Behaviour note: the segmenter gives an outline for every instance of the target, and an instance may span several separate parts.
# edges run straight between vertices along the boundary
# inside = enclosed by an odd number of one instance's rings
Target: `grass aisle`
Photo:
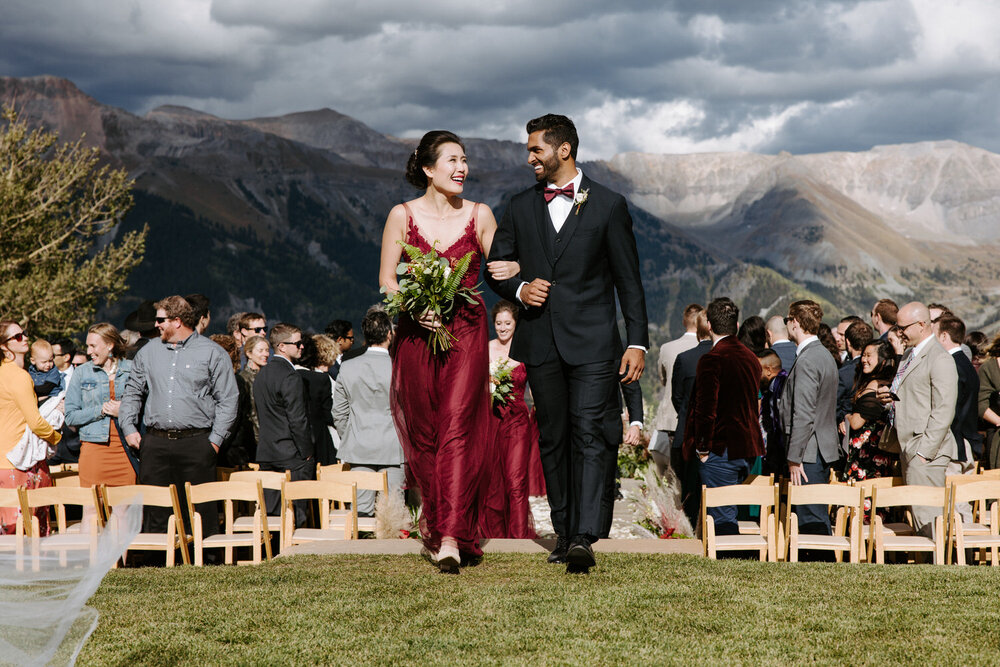
[[[298,556],[255,567],[231,567],[119,570],[110,572],[90,603],[101,612],[100,623],[81,654],[79,664],[386,664],[544,664],[785,663],[811,660],[827,663],[995,664],[1000,656],[1000,568],[807,564],[767,564],[737,561],[716,562],[696,557],[611,554],[599,556],[601,565],[588,576],[569,576],[537,555],[490,555],[482,564],[457,576],[440,575],[417,556]]]

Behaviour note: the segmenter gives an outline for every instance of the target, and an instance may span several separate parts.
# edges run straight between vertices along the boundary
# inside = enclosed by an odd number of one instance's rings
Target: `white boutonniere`
[[[579,215],[581,207],[585,204],[588,199],[589,193],[589,188],[580,190],[575,196],[574,201],[576,208],[575,215]]]

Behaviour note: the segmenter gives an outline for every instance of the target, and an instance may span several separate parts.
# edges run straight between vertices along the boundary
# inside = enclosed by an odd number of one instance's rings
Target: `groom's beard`
[[[536,181],[544,183],[549,181],[554,174],[559,170],[559,160],[557,155],[553,154],[550,160],[538,159],[542,166],[542,170],[539,172],[535,172]]]

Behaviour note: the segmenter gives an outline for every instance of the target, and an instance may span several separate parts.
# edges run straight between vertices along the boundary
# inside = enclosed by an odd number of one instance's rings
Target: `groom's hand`
[[[538,307],[543,305],[547,299],[550,285],[548,281],[540,278],[536,278],[531,282],[526,284],[521,290],[520,297],[522,302],[526,305],[532,307]]]
[[[644,369],[644,351],[636,348],[628,348],[623,355],[619,371],[622,384],[628,384],[637,380],[641,377]]]

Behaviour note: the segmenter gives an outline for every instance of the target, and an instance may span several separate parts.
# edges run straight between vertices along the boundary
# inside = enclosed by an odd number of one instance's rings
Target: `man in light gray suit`
[[[779,401],[779,409],[786,436],[790,483],[794,485],[828,483],[831,466],[838,460],[838,434],[836,422],[836,405],[838,374],[836,363],[832,355],[819,340],[817,335],[823,312],[819,304],[810,300],[801,300],[790,304],[786,327],[792,340],[797,344],[796,354]],[[830,534],[829,514],[826,505],[803,505],[796,511],[801,532],[813,534]]]
[[[700,304],[688,304],[683,313],[683,324],[686,332],[679,338],[666,342],[660,347],[658,366],[660,383],[665,389],[656,413],[653,426],[655,432],[653,441],[649,444],[649,451],[656,467],[657,475],[664,476],[667,467],[671,465],[671,452],[674,435],[678,425],[678,415],[672,400],[672,374],[675,360],[680,353],[694,348],[699,341],[696,335],[698,314],[705,310]],[[680,477],[681,471],[675,468],[674,472]]]
[[[386,470],[390,492],[397,492],[402,488],[404,480],[404,455],[395,428],[390,407],[391,362],[388,350],[392,334],[392,326],[388,315],[383,310],[371,309],[362,321],[362,329],[368,348],[361,356],[342,362],[334,393],[333,408],[334,423],[342,441],[337,454],[343,462],[349,463],[352,470],[373,471]],[[374,516],[375,491],[358,489],[358,515]]]
[[[890,425],[883,437],[888,445],[898,443],[904,484],[945,487],[947,464],[958,455],[956,442],[951,429],[958,393],[958,372],[954,360],[933,335],[930,314],[926,305],[912,301],[898,311],[897,328],[903,341],[909,348],[901,361],[892,385],[878,389],[879,397],[886,403],[894,403],[890,393],[899,396],[890,413]],[[912,511],[915,528],[927,536],[933,536],[934,519],[941,513],[941,508],[913,506]]]

